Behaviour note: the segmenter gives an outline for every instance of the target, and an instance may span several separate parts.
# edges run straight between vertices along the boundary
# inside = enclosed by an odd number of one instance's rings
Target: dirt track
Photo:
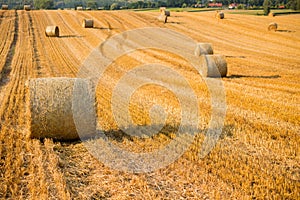
[[[160,23],[155,19],[157,12],[103,12],[47,11],[0,11],[0,56],[0,69],[2,76],[0,86],[0,198],[84,199],[103,198],[122,199],[135,198],[139,199],[168,198],[206,198],[215,199],[219,197],[223,199],[236,198],[262,198],[267,197],[295,199],[300,198],[300,146],[300,79],[300,15],[279,16],[274,18],[231,14],[225,14],[225,20],[215,20],[213,12],[199,13],[172,13],[167,24]],[[150,26],[169,28],[189,36],[196,41],[212,43],[215,54],[225,54],[229,69],[228,76],[222,79],[226,90],[227,112],[223,136],[214,150],[205,159],[197,160],[194,153],[198,151],[195,143],[184,156],[169,166],[155,172],[146,174],[133,174],[115,171],[105,166],[92,157],[80,142],[62,143],[47,139],[43,141],[27,139],[28,129],[25,111],[25,83],[28,78],[62,76],[75,78],[81,64],[93,49],[112,36],[123,31]],[[196,93],[203,96],[203,82],[197,78],[197,72],[191,69],[183,59],[169,53],[150,50],[122,57],[106,72],[97,91],[99,103],[99,123],[108,130],[116,129],[109,106],[111,90],[125,71],[142,62],[140,58],[145,58],[144,62],[152,60],[173,65],[176,70],[187,77]],[[154,95],[162,88],[145,87],[134,97],[132,112],[137,123],[145,123],[138,117],[145,117],[148,113],[140,114],[139,102],[145,101],[144,96],[151,100],[164,103],[164,98],[171,99],[172,95],[166,92],[164,96]],[[45,27],[54,24],[60,27],[60,38],[47,38],[44,33]],[[131,148],[147,148],[147,141],[135,142],[123,137],[120,143]],[[95,21],[95,29],[82,29],[81,19],[93,17]],[[267,25],[274,20],[279,24],[279,32],[267,32]],[[162,136],[155,139],[157,145],[166,143],[170,138]],[[205,101],[200,109],[209,109],[209,103]],[[210,111],[204,111],[203,116],[206,123]],[[116,73],[114,66],[121,66],[123,71]]]

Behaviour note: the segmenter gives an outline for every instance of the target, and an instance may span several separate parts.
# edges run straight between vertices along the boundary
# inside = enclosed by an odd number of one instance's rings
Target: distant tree
[[[300,0],[289,0],[287,3],[287,7],[294,10],[300,10]]]
[[[269,0],[264,0],[263,7],[264,11],[264,15],[268,15],[270,12],[270,5]]]
[[[98,6],[96,1],[94,0],[88,0],[86,5],[88,6],[86,7],[90,7],[92,9],[97,9]]]
[[[34,0],[34,7],[38,9],[49,9],[54,8],[54,0]]]
[[[118,10],[119,8],[119,7],[118,3],[113,3],[112,5],[111,3],[110,10]]]

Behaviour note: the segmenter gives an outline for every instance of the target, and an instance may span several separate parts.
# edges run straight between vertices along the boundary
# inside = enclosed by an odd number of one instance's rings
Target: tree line
[[[135,1],[129,0],[2,0],[2,4],[8,4],[10,8],[17,9],[22,9],[24,4],[28,4],[32,5],[36,9],[52,9],[75,8],[78,6],[82,6],[86,8],[93,9],[118,10],[116,9],[135,9],[152,8],[156,8],[164,6],[169,7],[192,7],[197,4],[202,6],[207,7],[209,2],[222,3],[225,7],[233,3],[238,4],[244,5],[243,8],[250,8],[261,7],[266,5],[271,8],[275,8],[281,5],[294,10],[300,10],[300,0],[139,0]]]

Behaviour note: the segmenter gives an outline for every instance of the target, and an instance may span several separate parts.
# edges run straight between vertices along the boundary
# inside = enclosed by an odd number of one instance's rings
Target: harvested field
[[[276,19],[265,16],[259,16],[232,14],[225,12],[226,17],[222,20],[216,20],[214,12],[189,13],[185,12],[173,12],[167,24],[157,21],[157,12],[103,11],[89,11],[83,12],[69,11],[11,11],[0,10],[0,69],[1,73],[0,92],[0,199],[178,199],[182,198],[207,199],[299,199],[300,189],[300,30],[300,15],[276,16]],[[223,132],[215,148],[203,159],[198,158],[199,144],[203,139],[203,134],[198,135],[186,153],[175,162],[168,166],[150,173],[128,173],[111,169],[93,157],[84,146],[84,142],[75,141],[61,142],[50,139],[40,140],[28,138],[28,123],[26,116],[25,82],[31,78],[58,77],[76,77],[81,65],[94,49],[104,41],[123,31],[144,27],[158,27],[167,28],[186,35],[200,43],[210,43],[215,54],[224,55],[227,62],[228,71],[227,76],[221,79],[225,87],[227,110]],[[166,145],[173,139],[180,120],[180,102],[172,92],[158,85],[145,85],[134,92],[130,100],[129,111],[137,127],[153,123],[149,116],[149,111],[153,105],[160,104],[169,114],[166,119],[166,125],[160,133],[152,137],[140,139],[126,135],[120,129],[115,122],[111,106],[113,90],[124,75],[136,66],[148,63],[161,63],[171,68],[186,79],[198,98],[200,121],[199,132],[207,129],[211,114],[210,95],[204,81],[185,59],[173,53],[157,49],[142,49],[120,57],[113,62],[102,75],[96,88],[98,122],[112,143],[133,152],[148,152]],[[56,24],[60,29],[60,37],[45,37],[45,27]],[[82,29],[83,18],[94,19],[94,29]],[[183,83],[170,75],[163,80],[182,88]],[[274,20],[279,25],[276,32],[268,31],[266,27]],[[139,79],[148,79],[142,75]]]

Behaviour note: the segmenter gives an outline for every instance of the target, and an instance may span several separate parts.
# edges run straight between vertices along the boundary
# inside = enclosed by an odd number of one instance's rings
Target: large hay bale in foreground
[[[168,17],[169,16],[163,15],[162,14],[158,16],[158,21],[162,22],[167,23],[167,19]]]
[[[66,78],[60,77],[58,78],[43,78],[31,79],[26,83],[27,89],[27,94],[26,98],[27,102],[27,109],[30,125],[30,138],[52,138],[58,140],[68,140],[79,139],[78,133],[81,133],[80,138],[87,138],[95,136],[96,127],[95,96],[92,82],[86,79],[72,78]]]
[[[268,26],[268,30],[270,31],[274,30],[272,31],[276,31],[278,27],[277,23],[273,22],[274,23],[270,23]]]
[[[225,16],[223,12],[217,12],[215,16],[217,19],[224,19]]]
[[[225,77],[227,74],[227,63],[223,55],[203,55],[201,57],[200,55],[201,62],[201,66],[202,76],[207,77]]]
[[[205,55],[209,55],[213,54],[213,49],[210,43],[198,43],[195,50],[195,54],[196,56]]]
[[[83,19],[82,22],[82,27],[87,28],[93,28],[94,26],[94,21],[91,19]]]
[[[47,26],[45,31],[45,35],[48,37],[59,37],[59,30],[58,26]]]
[[[8,5],[4,5],[4,3],[1,8],[3,9],[1,10],[8,10]]]
[[[77,8],[76,6],[76,10],[82,11],[83,9],[83,7],[82,6],[78,6]]]
[[[24,5],[24,10],[29,11],[31,10],[31,6],[29,5]]]

